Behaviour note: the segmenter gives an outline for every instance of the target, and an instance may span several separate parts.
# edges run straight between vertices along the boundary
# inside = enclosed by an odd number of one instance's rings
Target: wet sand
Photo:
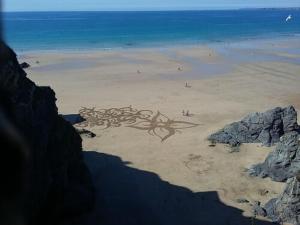
[[[30,79],[41,85],[51,86],[56,92],[59,113],[73,114],[85,107],[82,111],[91,122],[81,125],[98,135],[94,139],[83,138],[83,146],[98,189],[98,211],[94,215],[93,220],[104,220],[108,224],[221,224],[220,221],[228,221],[223,224],[252,224],[244,216],[251,216],[251,205],[237,203],[237,198],[247,198],[250,202],[259,201],[263,203],[276,196],[283,190],[284,184],[273,182],[268,179],[251,178],[245,173],[245,169],[252,165],[263,161],[272,148],[263,147],[258,144],[246,144],[241,147],[240,152],[230,153],[228,146],[220,145],[211,148],[206,140],[208,135],[229,123],[240,119],[250,112],[263,111],[279,106],[293,105],[300,111],[300,53],[296,49],[300,48],[300,43],[297,38],[287,39],[252,41],[193,46],[181,46],[166,48],[64,52],[31,52],[20,55],[20,61],[25,61],[33,66],[27,70]],[[117,214],[121,217],[119,221],[108,216]],[[218,218],[213,222],[214,215],[221,211]],[[106,205],[106,216],[100,213]],[[190,116],[184,116],[182,111],[189,111]]]

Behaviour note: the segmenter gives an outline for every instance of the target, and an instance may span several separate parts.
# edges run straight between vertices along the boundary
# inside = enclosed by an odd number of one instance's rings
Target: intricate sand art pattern
[[[179,130],[195,127],[200,125],[188,122],[172,120],[163,114],[158,111],[155,113],[150,110],[141,110],[133,109],[130,105],[129,107],[117,108],[103,109],[99,109],[83,107],[79,110],[79,114],[85,119],[85,121],[75,126],[80,127],[93,127],[98,126],[104,129],[123,126],[145,131],[149,134],[160,138],[162,142],[179,132],[182,132]]]

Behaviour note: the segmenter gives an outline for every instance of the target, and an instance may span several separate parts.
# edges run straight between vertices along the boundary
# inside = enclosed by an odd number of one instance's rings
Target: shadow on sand
[[[203,192],[195,193],[188,189],[183,187],[177,186],[161,180],[159,176],[153,173],[144,171],[129,167],[130,162],[123,162],[120,157],[94,152],[85,152],[84,155],[93,177],[97,191],[96,208],[84,223],[86,225],[104,224],[105,225],[253,225],[270,225],[274,223],[255,220],[254,222],[249,218],[244,217],[241,210],[226,205],[219,200],[217,192]]]

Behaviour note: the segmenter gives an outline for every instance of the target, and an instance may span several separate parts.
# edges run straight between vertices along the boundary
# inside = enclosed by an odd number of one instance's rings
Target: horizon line
[[[205,8],[193,9],[121,9],[110,9],[104,10],[106,9],[100,10],[50,10],[23,10],[7,11],[3,10],[2,13],[6,13],[29,12],[159,12],[180,11],[208,11],[212,10],[216,11],[233,10],[240,10],[263,9],[267,10],[268,9],[300,9],[300,6],[292,6],[290,7],[231,7],[227,8],[219,7],[213,7],[215,8],[209,7]]]

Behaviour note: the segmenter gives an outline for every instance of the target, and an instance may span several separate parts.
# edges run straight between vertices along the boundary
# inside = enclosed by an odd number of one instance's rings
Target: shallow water
[[[86,69],[93,67],[96,63],[96,61],[90,60],[91,59],[87,60],[79,59],[81,60],[75,60],[62,62],[44,65],[39,66],[31,68],[31,70],[35,71],[52,72],[58,71],[61,72],[69,70],[73,70]]]

